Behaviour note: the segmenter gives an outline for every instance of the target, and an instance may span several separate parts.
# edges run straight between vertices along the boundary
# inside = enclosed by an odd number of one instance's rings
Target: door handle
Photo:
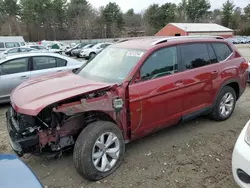
[[[181,80],[177,81],[174,83],[174,85],[179,86],[183,85],[183,81]]]
[[[214,74],[212,75],[217,74],[218,74],[218,71],[212,71],[211,74]]]
[[[30,77],[28,76],[22,76],[19,78],[24,79],[28,79]]]
[[[56,72],[62,72],[64,70],[59,70]]]

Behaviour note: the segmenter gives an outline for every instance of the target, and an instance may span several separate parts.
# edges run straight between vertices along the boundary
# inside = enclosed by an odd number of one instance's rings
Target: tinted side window
[[[218,62],[217,58],[211,45],[212,44],[207,44],[207,47],[210,59],[210,63],[213,64]]]
[[[182,62],[184,66],[185,69],[191,69],[201,67],[210,64],[210,61],[206,44],[200,44],[196,43],[198,44],[190,44],[182,45],[180,46],[181,52]]]
[[[60,58],[56,58],[57,63],[57,67],[61,67],[66,66],[67,62],[66,60]]]
[[[219,61],[222,61],[228,58],[232,52],[232,50],[228,47],[229,46],[223,43],[213,43],[212,46],[214,50]]]
[[[0,48],[4,48],[4,43],[0,43]]]
[[[55,68],[56,66],[56,59],[53,57],[49,57],[41,56],[39,57],[33,57],[33,66],[34,70],[40,70],[44,69]]]
[[[30,46],[30,47],[35,49],[39,49],[38,46]]]
[[[165,48],[152,53],[152,54],[146,61],[143,65],[140,72],[141,76],[141,80],[147,80],[156,78],[172,74],[176,72],[178,72],[177,51],[176,47],[168,47],[170,48]]]
[[[28,58],[23,58],[11,60],[7,62],[0,65],[0,75],[14,74],[17,73],[25,72],[29,70],[28,67],[29,58],[27,57]]]
[[[25,48],[20,48],[20,52],[29,52],[30,50],[31,49]]]
[[[9,48],[20,47],[20,44],[17,42],[6,42],[5,44],[6,48]]]
[[[19,52],[19,48],[15,48],[7,51],[9,52],[7,53],[18,53]]]
[[[37,46],[37,48],[41,50],[45,50],[46,48],[43,46]]]

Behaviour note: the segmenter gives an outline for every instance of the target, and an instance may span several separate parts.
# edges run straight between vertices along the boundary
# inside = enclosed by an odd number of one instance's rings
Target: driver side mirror
[[[4,52],[4,54],[8,54],[8,52]]]

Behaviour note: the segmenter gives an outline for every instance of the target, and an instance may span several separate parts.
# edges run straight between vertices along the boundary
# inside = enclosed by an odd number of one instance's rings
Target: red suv
[[[248,62],[240,55],[232,44],[219,37],[189,37],[155,38],[148,38],[125,41],[112,45],[99,54],[78,71],[63,72],[40,77],[29,80],[21,84],[12,92],[11,99],[12,106],[7,113],[7,125],[13,150],[21,156],[25,153],[42,154],[57,154],[74,147],[73,158],[76,168],[80,174],[92,180],[98,180],[107,176],[116,170],[121,163],[125,149],[125,143],[129,142],[161,129],[206,113],[216,120],[223,121],[230,117],[237,101],[245,89],[248,75]]]

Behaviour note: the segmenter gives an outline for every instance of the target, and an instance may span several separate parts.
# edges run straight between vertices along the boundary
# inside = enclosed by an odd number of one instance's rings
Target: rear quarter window
[[[56,58],[57,67],[63,67],[67,65],[67,61],[60,58]]]
[[[0,48],[4,48],[4,43],[0,43]]]
[[[212,43],[212,46],[214,50],[217,57],[218,61],[223,61],[227,59],[231,54],[232,52],[231,48],[226,44],[224,43]]]

